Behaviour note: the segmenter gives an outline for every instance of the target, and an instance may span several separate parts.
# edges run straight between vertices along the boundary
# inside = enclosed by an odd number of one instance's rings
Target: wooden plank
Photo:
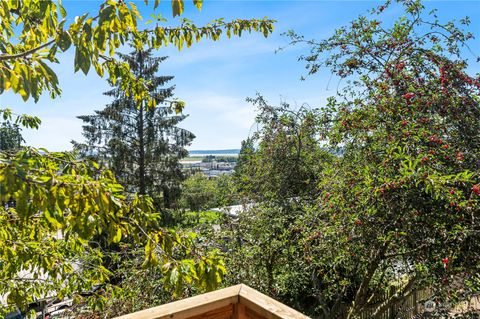
[[[116,319],[186,319],[204,314],[214,310],[238,303],[239,299],[239,292],[242,285],[237,285],[231,287],[196,296],[156,307],[144,310],[119,317]]]
[[[241,285],[239,295],[239,302],[252,310],[258,314],[266,319],[310,319],[310,318],[295,310],[253,289],[245,285]]]
[[[210,311],[202,314],[191,317],[188,318],[190,319],[232,319],[233,317],[233,304],[230,304],[230,305]]]
[[[253,310],[249,308],[246,308],[245,314],[246,312],[246,318],[249,319],[266,319],[264,318],[266,317],[262,316]]]
[[[247,319],[247,317],[245,311],[245,307],[243,304],[239,303],[238,303],[234,305],[234,318],[237,319]]]

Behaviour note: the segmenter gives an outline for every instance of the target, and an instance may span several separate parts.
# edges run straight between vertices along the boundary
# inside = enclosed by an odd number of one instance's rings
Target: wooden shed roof
[[[118,317],[117,319],[308,319],[310,318],[293,309],[243,284],[240,284],[178,301]]]

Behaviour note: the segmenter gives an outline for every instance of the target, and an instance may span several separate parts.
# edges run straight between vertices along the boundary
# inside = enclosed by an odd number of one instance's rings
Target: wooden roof
[[[116,319],[288,319],[308,319],[310,318],[289,307],[245,285],[242,284],[204,294],[148,309],[122,316]]]

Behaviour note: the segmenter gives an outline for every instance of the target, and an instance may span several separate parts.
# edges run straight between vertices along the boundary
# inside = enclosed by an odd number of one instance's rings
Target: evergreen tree
[[[185,147],[193,140],[194,135],[190,132],[177,126],[187,116],[182,114],[175,114],[170,106],[164,103],[173,96],[174,86],[165,86],[174,76],[156,76],[160,65],[167,57],[153,57],[150,49],[143,51],[135,51],[127,55],[118,54],[122,60],[128,63],[136,76],[148,82],[150,95],[156,100],[157,107],[153,108],[148,107],[145,102],[136,102],[132,95],[122,90],[120,81],[115,84],[111,82],[113,89],[104,94],[115,99],[102,110],[96,111],[94,115],[86,115],[77,117],[84,121],[83,132],[86,142],[82,144],[76,142],[72,142],[83,157],[90,157],[112,170],[129,192],[149,195],[156,199],[157,205],[164,207],[171,207],[174,200],[179,196],[180,182],[184,179],[179,164],[179,159],[187,155]]]
[[[21,146],[24,140],[21,134],[21,129],[18,124],[14,124],[8,121],[4,122],[0,122],[0,151],[18,150]]]

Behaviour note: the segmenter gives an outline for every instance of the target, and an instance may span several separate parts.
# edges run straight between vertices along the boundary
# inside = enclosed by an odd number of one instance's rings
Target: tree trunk
[[[138,131],[139,139],[139,194],[144,195],[146,194],[145,177],[145,153],[144,130],[144,114],[143,103],[141,103],[139,111]]]
[[[139,146],[139,194],[144,195],[146,194],[145,177],[146,179],[145,172],[145,152],[144,129],[144,105],[142,100],[139,106],[138,130]],[[142,66],[144,61],[140,61],[140,69],[138,73],[143,74]],[[142,53],[139,58],[143,60]]]

